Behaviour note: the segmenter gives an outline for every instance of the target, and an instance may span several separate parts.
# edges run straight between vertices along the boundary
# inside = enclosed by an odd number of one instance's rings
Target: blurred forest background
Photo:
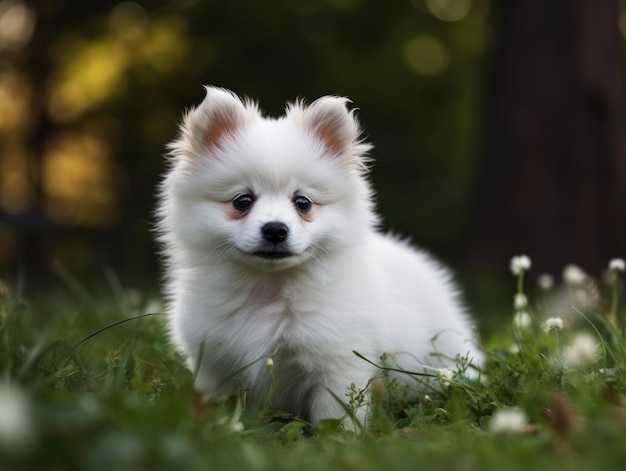
[[[451,264],[467,278],[490,272],[506,273],[510,256],[527,252],[537,270],[558,274],[566,263],[574,262],[597,274],[612,256],[626,256],[626,161],[624,154],[624,38],[626,31],[624,5],[616,0],[390,0],[177,0],[121,2],[94,0],[0,0],[0,277],[11,283],[21,280],[27,290],[54,279],[52,267],[59,263],[84,281],[98,276],[108,266],[126,283],[158,289],[159,262],[152,232],[155,186],[164,167],[165,144],[175,136],[182,110],[203,99],[202,84],[219,85],[253,98],[271,115],[280,115],[286,101],[301,97],[310,101],[324,94],[348,95],[355,103],[376,161],[372,174],[385,226],[411,238]]]

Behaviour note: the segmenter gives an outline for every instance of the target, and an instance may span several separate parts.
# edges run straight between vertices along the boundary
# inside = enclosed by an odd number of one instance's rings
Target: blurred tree
[[[522,252],[530,255],[539,270],[559,271],[566,263],[577,263],[596,272],[605,267],[609,258],[626,254],[626,164],[623,141],[623,87],[621,45],[618,28],[618,4],[616,0],[518,0],[493,3],[492,14],[494,33],[487,85],[486,130],[485,153],[477,188],[472,243],[474,257],[487,265],[500,265],[512,255]]]

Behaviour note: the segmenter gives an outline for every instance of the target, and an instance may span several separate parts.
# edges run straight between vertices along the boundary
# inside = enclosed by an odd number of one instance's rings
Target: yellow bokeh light
[[[0,133],[11,134],[12,139],[18,135],[23,133],[28,127],[32,118],[31,109],[32,103],[32,95],[28,80],[25,76],[9,66],[4,66],[0,72]]]
[[[114,7],[109,20],[110,32],[97,39],[81,42],[70,42],[63,51],[59,61],[62,65],[56,76],[51,80],[47,106],[51,117],[57,121],[66,122],[77,118],[87,110],[107,101],[123,91],[130,72],[138,72],[145,77],[145,71],[159,75],[165,75],[178,71],[186,59],[188,47],[186,36],[186,25],[180,18],[170,17],[147,20],[142,14],[142,7],[129,1]]]
[[[138,51],[144,63],[149,66],[154,70],[162,74],[166,74],[179,69],[185,59],[187,44],[185,38],[185,26],[183,22],[176,18],[166,18],[161,20],[155,20],[152,25],[149,31],[147,31],[145,40],[141,42],[141,47]]]
[[[18,145],[14,143],[5,147],[0,162],[0,204],[4,210],[10,213],[17,214],[26,210],[32,202],[34,191],[34,187],[30,179],[28,166],[29,159],[24,150]]]
[[[67,133],[54,139],[45,152],[42,170],[42,183],[46,200],[46,212],[55,222],[66,225],[79,225],[97,227],[105,227],[110,225],[118,215],[121,196],[120,179],[121,171],[112,163],[110,149],[101,137],[85,132],[81,133]]]
[[[447,68],[449,61],[449,57],[447,49],[443,43],[437,39],[429,35],[422,35],[412,39],[405,45],[404,52],[404,58],[407,66],[415,72],[427,76],[434,76],[443,73]]]
[[[472,7],[472,3],[471,0],[428,0],[426,2],[428,9],[432,15],[443,21],[452,22],[459,21],[465,18],[469,14]]]
[[[61,121],[66,121],[74,118],[88,108],[94,105],[105,101],[120,90],[123,83],[124,73],[130,59],[128,50],[116,41],[112,39],[105,39],[100,42],[92,43],[79,47],[75,54],[68,58],[61,73],[52,82],[48,107],[51,117]]]
[[[36,16],[34,11],[22,2],[10,0],[0,1],[0,51],[7,49],[11,49],[16,50],[24,47],[31,40],[35,28]]]

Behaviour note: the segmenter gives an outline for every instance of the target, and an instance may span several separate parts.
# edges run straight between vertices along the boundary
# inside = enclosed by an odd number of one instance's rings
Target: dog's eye
[[[235,209],[241,212],[248,210],[254,201],[251,195],[239,195],[233,199],[232,204]]]
[[[305,213],[309,212],[312,206],[312,201],[308,198],[304,196],[296,196],[293,201],[294,205],[298,211],[302,213]]]

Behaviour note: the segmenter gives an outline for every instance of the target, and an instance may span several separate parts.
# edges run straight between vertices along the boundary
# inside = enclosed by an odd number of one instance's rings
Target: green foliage
[[[429,377],[403,372],[422,388],[407,388],[390,374],[389,359],[362,359],[378,365],[381,373],[367,385],[355,385],[336,397],[346,408],[346,416],[356,419],[360,408],[369,407],[368,420],[354,431],[345,430],[340,420],[326,420],[315,426],[268,406],[259,411],[246,410],[240,397],[210,402],[193,391],[192,376],[168,344],[162,322],[154,301],[132,302],[111,273],[107,275],[110,295],[93,295],[65,272],[63,278],[73,297],[50,294],[41,302],[28,304],[2,286],[0,304],[0,439],[0,469],[42,469],[347,469],[413,468],[417,462],[431,466],[501,469],[502,463],[512,468],[615,467],[626,454],[626,381],[623,374],[626,364],[617,277],[610,286],[608,309],[585,313],[581,329],[594,336],[597,356],[575,357],[579,327],[567,325],[561,330],[545,331],[538,310],[531,310],[532,324],[512,324],[509,332],[498,332],[486,348],[486,361],[476,381],[463,374],[467,362],[459,358],[459,372],[444,371]],[[268,374],[273,374],[273,364],[268,364]],[[518,295],[525,289],[520,281]]]

